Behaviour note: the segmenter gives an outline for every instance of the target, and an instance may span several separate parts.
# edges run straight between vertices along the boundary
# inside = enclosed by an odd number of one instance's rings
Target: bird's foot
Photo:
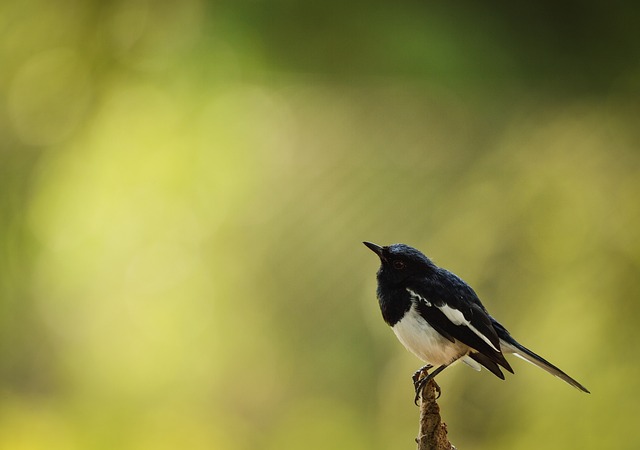
[[[427,364],[416,371],[412,376],[415,391],[415,395],[414,402],[417,405],[424,387],[429,380],[433,378],[428,372],[434,366],[430,364]],[[440,386],[436,385],[437,395],[438,399],[440,395]]]
[[[434,366],[428,365],[423,367],[414,373],[413,378],[414,383],[415,393],[414,403],[418,406],[418,400],[420,399],[423,389],[430,380],[431,380],[447,366],[441,366],[430,374],[425,372]],[[434,382],[434,387],[437,394],[435,398],[437,401],[441,394],[441,390],[438,384]]]
[[[431,369],[434,365],[428,364],[415,371],[412,377],[413,383],[415,388],[420,379],[421,374],[422,376],[423,371],[427,371]]]

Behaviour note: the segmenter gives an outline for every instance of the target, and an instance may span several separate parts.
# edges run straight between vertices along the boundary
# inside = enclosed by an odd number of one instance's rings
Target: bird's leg
[[[423,371],[427,371],[431,369],[434,365],[428,364],[422,367],[413,373],[412,377],[413,383],[415,388],[418,382]]]
[[[433,373],[428,374],[422,378],[417,380],[416,383],[414,379],[415,395],[414,403],[418,406],[418,401],[422,393],[422,391],[427,382],[432,379],[448,366],[446,365],[442,365],[432,372]],[[436,388],[437,394],[436,399],[440,398],[441,391],[438,385],[436,383]],[[419,372],[423,371],[421,369]]]

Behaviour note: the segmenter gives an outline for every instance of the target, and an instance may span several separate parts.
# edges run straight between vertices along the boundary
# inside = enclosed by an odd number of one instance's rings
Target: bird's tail
[[[495,327],[500,338],[501,350],[505,353],[511,353],[561,379],[572,386],[586,393],[590,393],[590,391],[577,381],[568,375],[563,371],[540,356],[525,347],[516,341],[502,326],[498,327]]]

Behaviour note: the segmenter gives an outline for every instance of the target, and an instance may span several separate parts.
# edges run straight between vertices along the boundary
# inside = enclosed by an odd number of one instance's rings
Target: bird
[[[364,245],[378,255],[381,264],[377,274],[377,296],[383,319],[392,329],[399,341],[412,353],[427,364],[413,374],[416,404],[426,383],[459,359],[477,371],[484,367],[501,379],[506,379],[501,369],[515,373],[504,355],[512,354],[546,371],[585,393],[590,393],[587,388],[553,364],[519,343],[504,326],[489,314],[476,293],[468,284],[452,272],[438,266],[422,252],[410,246],[400,243],[384,246],[365,241]],[[421,378],[421,373],[434,367],[436,369]]]

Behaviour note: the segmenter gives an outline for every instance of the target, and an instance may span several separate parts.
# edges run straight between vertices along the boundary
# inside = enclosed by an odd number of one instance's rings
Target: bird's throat
[[[393,327],[397,322],[401,320],[404,315],[411,307],[411,300],[409,295],[406,290],[398,289],[382,289],[378,288],[377,295],[383,318],[388,325]]]

